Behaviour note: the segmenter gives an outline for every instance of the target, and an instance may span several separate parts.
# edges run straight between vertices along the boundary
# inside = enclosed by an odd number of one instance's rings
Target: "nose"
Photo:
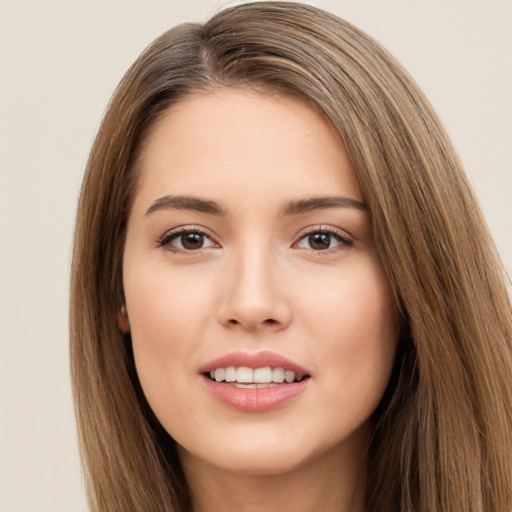
[[[262,330],[267,331],[277,331],[285,328],[290,324],[292,313],[290,307],[290,299],[286,294],[287,286],[275,260],[267,255],[248,250],[248,254],[233,257],[234,261],[229,263],[223,284],[224,290],[223,297],[219,306],[219,321],[227,327],[233,328],[237,327],[253,332]]]

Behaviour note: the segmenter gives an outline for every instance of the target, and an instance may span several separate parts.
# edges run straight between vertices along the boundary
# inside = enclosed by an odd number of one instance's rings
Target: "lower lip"
[[[283,406],[302,393],[303,393],[310,379],[308,378],[298,382],[284,384],[266,388],[237,388],[228,384],[215,382],[211,380],[207,377],[203,375],[203,381],[210,392],[221,402],[238,410],[248,412],[262,412],[272,410]]]

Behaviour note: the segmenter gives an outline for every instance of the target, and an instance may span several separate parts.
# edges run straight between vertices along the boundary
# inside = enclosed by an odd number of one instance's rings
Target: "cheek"
[[[309,282],[304,284],[299,315],[309,319],[317,334],[330,339],[337,345],[352,345],[355,349],[385,344],[387,340],[396,338],[398,334],[399,314],[390,284],[382,268],[377,263],[370,260],[343,270],[337,274],[328,275],[323,279],[319,279],[317,275],[312,275]],[[378,342],[381,338],[383,343]]]
[[[173,401],[179,394],[181,385],[187,375],[194,374],[195,368],[193,355],[201,343],[205,325],[212,317],[212,305],[214,301],[212,295],[213,285],[204,279],[199,279],[182,272],[173,272],[164,267],[145,273],[138,267],[139,273],[125,276],[125,290],[135,362],[140,382],[147,398],[154,410],[160,410],[162,401]],[[172,394],[168,387],[172,386]]]
[[[195,334],[211,315],[215,286],[208,277],[208,272],[174,269],[166,264],[151,266],[146,272],[142,266],[136,266],[136,271],[125,275],[124,284],[131,327],[132,337],[144,344],[156,344],[153,348],[157,349],[160,342],[164,342],[163,348],[168,345],[164,340],[170,341],[184,335],[188,337],[196,338]]]
[[[316,341],[312,351],[312,357],[320,355],[319,379],[330,390],[325,396],[334,396],[344,411],[350,410],[354,412],[354,417],[363,417],[372,412],[380,400],[388,382],[394,361],[399,332],[399,315],[391,288],[382,268],[374,263],[352,268],[350,273],[342,279],[332,279],[328,286],[317,287],[315,292],[307,295],[309,306],[303,308],[310,310],[308,329],[311,333],[310,337]]]

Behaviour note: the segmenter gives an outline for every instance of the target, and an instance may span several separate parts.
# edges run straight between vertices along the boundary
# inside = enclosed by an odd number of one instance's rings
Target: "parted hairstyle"
[[[70,322],[72,376],[81,452],[90,506],[93,512],[164,512],[189,510],[191,501],[173,439],[164,431],[147,404],[136,375],[130,336],[120,331],[116,317],[123,302],[122,262],[128,214],[136,185],[138,157],[155,122],[185,96],[226,87],[245,88],[303,98],[327,117],[342,137],[363,190],[378,250],[404,319],[404,338],[399,344],[392,376],[380,405],[372,417],[373,434],[367,455],[366,509],[371,512],[507,512],[512,510],[512,315],[503,268],[457,156],[441,124],[419,88],[393,57],[371,38],[342,19],[314,7],[288,2],[257,2],[224,9],[204,24],[184,24],[167,31],[147,48],[123,78],[110,103],[91,152],[80,195],[72,264]]]

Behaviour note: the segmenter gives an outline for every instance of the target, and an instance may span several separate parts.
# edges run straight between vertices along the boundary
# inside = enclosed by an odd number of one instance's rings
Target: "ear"
[[[130,331],[130,326],[129,319],[127,313],[126,306],[122,305],[119,310],[117,314],[118,325],[120,329],[123,333],[129,333]]]

